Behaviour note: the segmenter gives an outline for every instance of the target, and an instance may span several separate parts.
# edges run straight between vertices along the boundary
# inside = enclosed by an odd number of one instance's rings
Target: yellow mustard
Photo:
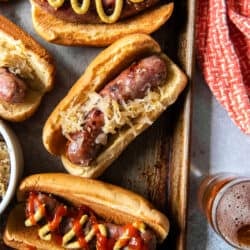
[[[64,2],[64,0],[48,0],[49,4],[56,9],[62,6]]]
[[[123,1],[125,0],[115,0],[115,7],[113,13],[110,15],[106,15],[105,11],[104,10],[102,0],[95,0],[97,14],[104,23],[113,23],[117,21],[120,18],[123,6]],[[71,6],[75,13],[80,14],[84,14],[88,11],[90,4],[90,0],[83,0],[81,5],[78,1],[79,0],[70,0]],[[57,9],[63,5],[65,0],[48,0],[49,4],[54,8]],[[139,3],[145,1],[143,0],[129,0],[133,3]]]

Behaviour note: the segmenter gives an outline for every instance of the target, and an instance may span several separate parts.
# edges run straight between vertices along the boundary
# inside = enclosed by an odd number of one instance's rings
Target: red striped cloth
[[[198,59],[200,65],[206,81],[209,87],[217,99],[227,111],[229,115],[238,127],[247,134],[250,134],[250,0],[199,0],[198,4],[196,26],[196,44]]]

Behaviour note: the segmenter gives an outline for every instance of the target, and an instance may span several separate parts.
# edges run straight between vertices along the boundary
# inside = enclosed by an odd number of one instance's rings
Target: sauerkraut
[[[104,125],[102,131],[106,134],[115,134],[119,128],[127,125],[133,128],[133,120],[142,115],[145,119],[142,120],[150,125],[153,121],[150,120],[150,113],[156,109],[160,111],[164,109],[164,108],[160,101],[161,97],[159,92],[153,91],[149,91],[145,97],[140,99],[129,100],[126,104],[125,102],[119,103],[113,99],[108,96],[103,97],[95,92],[90,93],[86,102],[82,105],[79,104],[69,108],[65,111],[61,111],[61,121],[62,131],[63,135],[69,139],[69,134],[76,132],[81,130],[85,123],[85,119],[88,113],[93,109],[97,109],[101,111],[104,115]]]
[[[8,185],[10,174],[10,160],[8,151],[7,146],[5,142],[1,140],[0,143],[0,201],[1,201],[6,192]]]

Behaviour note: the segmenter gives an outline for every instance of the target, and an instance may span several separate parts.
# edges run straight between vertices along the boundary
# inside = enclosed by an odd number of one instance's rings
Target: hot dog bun
[[[162,242],[167,236],[169,229],[169,222],[166,216],[157,210],[146,200],[142,197],[134,193],[123,188],[95,180],[59,173],[51,173],[49,174],[39,174],[30,176],[23,180],[18,190],[17,197],[20,202],[24,201],[29,191],[38,191],[52,194],[62,198],[77,206],[82,205],[86,205],[91,209],[99,216],[117,224],[122,224],[131,223],[138,220],[143,222],[149,226],[157,235],[159,242]],[[26,249],[27,245],[31,246],[35,246],[39,249],[64,249],[55,245],[50,241],[46,241],[40,240],[37,236],[37,231],[34,227],[26,228],[24,225],[24,207],[18,206],[10,213],[4,235],[4,240],[7,245],[20,249]]]
[[[132,140],[150,125],[146,120],[155,121],[160,114],[171,104],[175,101],[180,93],[186,85],[187,79],[184,73],[165,55],[161,51],[159,44],[146,34],[134,34],[125,37],[117,41],[98,55],[87,68],[85,72],[74,85],[63,100],[56,107],[47,120],[43,130],[43,142],[45,147],[50,153],[61,156],[62,161],[64,166],[70,174],[86,177],[98,177],[121,153]],[[97,91],[115,76],[135,60],[144,56],[153,54],[156,54],[163,58],[167,66],[167,77],[166,81],[160,88],[160,101],[155,103],[150,103],[155,109],[149,113],[145,113],[133,122],[133,128],[129,127],[118,131],[116,135],[108,145],[89,166],[74,164],[68,160],[65,154],[66,140],[62,133],[61,118],[61,113],[73,106],[86,101],[90,92]]]
[[[65,248],[63,248],[54,244],[52,241],[44,241],[40,239],[37,235],[37,232],[38,228],[36,227],[29,227],[25,228],[24,225],[25,217],[24,208],[25,210],[24,204],[20,204],[22,205],[18,205],[10,212],[7,223],[3,238],[5,244],[10,247],[14,249],[27,250],[32,250],[31,246],[35,246],[37,247],[33,249],[40,250],[48,250],[46,249],[55,250],[61,250]]]
[[[26,119],[32,115],[38,107],[44,94],[52,88],[55,73],[55,69],[52,58],[45,49],[41,46],[29,35],[20,28],[6,18],[0,15],[0,48],[1,52],[0,57],[0,67],[4,67],[11,68],[18,72],[17,74],[22,76],[29,85],[28,91],[26,95],[23,103],[9,103],[0,100],[0,116],[5,119],[12,121],[21,121]]]
[[[32,5],[32,17],[35,30],[47,41],[59,44],[68,45],[78,45],[101,46],[105,46],[110,44],[122,37],[129,34],[140,33],[150,34],[156,30],[166,22],[172,14],[174,5],[171,3],[155,7],[130,18],[111,24],[77,24],[68,22],[60,19],[47,12],[37,5],[34,1],[30,0]]]

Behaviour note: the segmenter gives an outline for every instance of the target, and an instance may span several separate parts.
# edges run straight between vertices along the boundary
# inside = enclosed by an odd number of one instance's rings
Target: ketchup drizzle
[[[37,193],[35,192],[30,192],[30,194],[28,200],[28,204],[26,212],[26,216],[30,219],[32,225],[36,225],[37,223],[34,216],[35,216],[35,210],[40,208],[43,215],[45,215],[45,209],[44,211],[43,206],[37,198]]]
[[[144,243],[144,242],[140,236],[138,229],[136,229],[132,224],[128,224],[123,227],[123,231],[126,232],[129,238],[129,239],[120,240],[123,247],[128,246],[129,249],[134,250],[148,250],[148,248]]]
[[[67,211],[66,207],[63,205],[61,205],[56,209],[53,220],[49,223],[49,227],[51,231],[55,231],[58,228],[61,221],[62,217],[66,215]]]
[[[62,245],[62,236],[59,229],[61,221],[64,216],[73,219],[73,224],[72,228],[75,234],[76,239],[79,244],[81,249],[89,249],[88,242],[86,241],[84,232],[80,223],[81,218],[85,214],[89,215],[88,220],[91,226],[91,229],[94,229],[96,240],[96,250],[112,250],[117,240],[119,240],[119,235],[115,236],[115,238],[109,238],[105,236],[100,232],[97,219],[90,209],[84,206],[76,208],[70,207],[67,208],[65,205],[61,204],[57,207],[51,221],[47,215],[42,203],[39,201],[37,192],[30,192],[29,195],[27,204],[26,215],[31,221],[32,225],[36,225],[37,223],[34,217],[37,208],[43,208],[42,212],[49,226],[50,231],[51,229],[52,238],[58,245]],[[148,248],[144,243],[143,239],[141,238],[139,230],[131,224],[128,224],[122,227],[122,232],[128,235],[129,239],[120,240],[123,247],[128,246],[132,250],[147,250]]]
[[[83,232],[82,227],[80,223],[80,220],[84,213],[84,211],[82,211],[87,209],[85,208],[80,208],[78,212],[77,217],[74,221],[73,226],[73,231],[74,231],[77,238],[77,240],[81,248],[88,249],[88,244],[86,240],[85,241],[85,236]]]

